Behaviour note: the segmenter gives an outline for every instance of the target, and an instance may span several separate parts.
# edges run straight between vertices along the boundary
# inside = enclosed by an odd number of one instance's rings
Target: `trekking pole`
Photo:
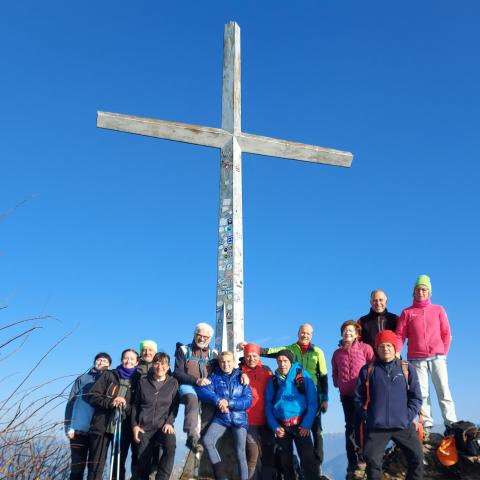
[[[111,449],[110,469],[109,480],[112,480],[113,476],[113,470],[115,451],[117,434],[118,430],[118,412],[116,408],[115,410],[115,417],[114,421],[115,423],[113,439]]]
[[[121,440],[122,414],[123,406],[120,406],[119,413],[118,427],[117,444],[117,473],[116,480],[120,480],[120,468],[121,446]]]
[[[120,430],[122,427],[122,416],[117,407],[115,410],[115,428],[113,434],[112,448],[110,454],[110,473],[109,480],[113,480],[113,465],[115,462],[115,448],[117,451],[117,456],[120,449]],[[118,472],[119,462],[117,457],[117,480],[118,480]]]

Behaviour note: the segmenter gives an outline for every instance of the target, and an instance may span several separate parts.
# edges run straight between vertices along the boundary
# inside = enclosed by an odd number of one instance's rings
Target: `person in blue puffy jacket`
[[[248,425],[248,419],[246,411],[252,403],[252,395],[250,386],[241,384],[241,371],[234,367],[234,355],[230,352],[222,352],[219,357],[218,366],[210,377],[211,384],[200,387],[197,391],[200,399],[216,406],[215,415],[203,439],[204,444],[209,456],[217,480],[225,480],[226,476],[222,468],[220,455],[216,447],[217,442],[227,429],[231,429],[234,440],[237,459],[239,467],[241,480],[248,480],[248,470],[246,458],[246,437]]]
[[[294,361],[294,354],[289,350],[285,349],[277,352],[277,360],[278,368],[267,386],[265,404],[267,421],[270,427],[275,432],[277,447],[281,450],[279,457],[284,480],[295,480],[293,457],[293,441],[299,454],[302,471],[306,480],[316,480],[320,478],[320,462],[314,454],[314,449],[311,435],[311,431],[318,407],[317,392],[314,382],[308,372],[298,363]]]

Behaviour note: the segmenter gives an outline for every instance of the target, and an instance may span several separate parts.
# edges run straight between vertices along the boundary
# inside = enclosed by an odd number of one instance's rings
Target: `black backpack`
[[[447,427],[445,434],[448,435],[454,435],[457,450],[467,456],[476,456],[480,455],[480,430],[474,423],[462,420],[454,423]]]
[[[297,367],[295,376],[294,381],[295,386],[300,394],[305,395],[306,393],[305,381],[305,377],[303,375],[303,371],[302,367]],[[277,376],[275,375],[272,380],[273,384],[274,392],[274,398],[275,398],[278,391],[279,386],[278,383],[279,381]]]

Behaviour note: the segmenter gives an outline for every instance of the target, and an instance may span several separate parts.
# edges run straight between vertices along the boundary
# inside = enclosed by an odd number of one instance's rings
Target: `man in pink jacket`
[[[431,415],[431,405],[429,393],[429,372],[436,391],[445,426],[457,421],[454,404],[448,383],[448,377],[446,359],[451,343],[451,336],[450,327],[446,312],[442,306],[431,304],[430,299],[432,290],[430,278],[426,275],[420,275],[415,284],[413,294],[414,299],[413,305],[403,310],[398,320],[396,332],[397,336],[397,351],[401,352],[405,339],[408,338],[408,345],[407,358],[416,368],[422,394],[422,410],[424,418],[424,430],[427,437],[433,424],[433,419]]]

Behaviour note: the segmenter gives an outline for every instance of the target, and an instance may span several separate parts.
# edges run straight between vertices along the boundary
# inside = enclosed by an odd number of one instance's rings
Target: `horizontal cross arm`
[[[99,111],[97,114],[97,127],[136,134],[189,143],[218,148],[222,148],[231,137],[231,134],[221,129],[174,122],[133,116]]]
[[[244,133],[236,135],[239,144],[243,152],[253,153],[256,154],[297,160],[318,163],[328,164],[338,166],[350,167],[352,162],[353,157],[352,153],[343,151],[305,144]]]

